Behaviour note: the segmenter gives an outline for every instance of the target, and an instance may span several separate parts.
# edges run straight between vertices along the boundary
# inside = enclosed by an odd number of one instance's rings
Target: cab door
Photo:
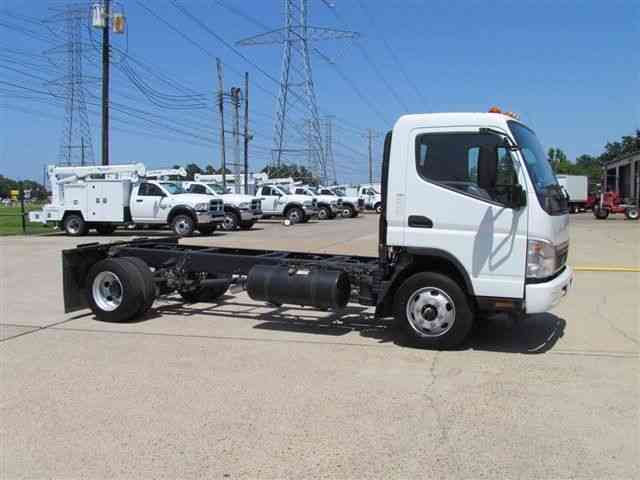
[[[134,222],[148,222],[152,223],[160,221],[159,214],[161,201],[166,195],[161,188],[154,184],[147,182],[142,182],[139,186],[136,194],[131,206],[131,213]]]
[[[526,179],[516,156],[505,147],[504,137],[493,133],[480,133],[478,128],[449,129],[446,133],[436,129],[420,129],[411,133],[406,180],[406,192],[405,245],[409,247],[454,258],[467,272],[476,296],[523,298],[527,248],[527,207],[512,208],[513,191],[517,184],[525,186]]]
[[[276,213],[275,205],[278,198],[275,194],[275,190],[270,187],[263,187],[260,192],[258,196],[262,197],[262,207],[263,213],[272,214]]]

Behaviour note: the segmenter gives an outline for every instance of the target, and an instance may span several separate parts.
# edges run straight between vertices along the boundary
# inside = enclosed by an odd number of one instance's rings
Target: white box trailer
[[[576,213],[581,210],[584,210],[588,199],[588,177],[584,175],[568,175],[563,174],[557,175],[557,179],[560,186],[564,188],[569,198],[569,205],[571,213]]]

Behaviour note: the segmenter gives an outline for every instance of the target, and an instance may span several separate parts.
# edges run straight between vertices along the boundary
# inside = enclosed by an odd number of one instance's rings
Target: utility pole
[[[85,151],[84,136],[82,136],[81,139],[81,166],[85,166]]]
[[[223,67],[219,58],[216,59],[217,67],[218,85],[219,89],[218,94],[218,101],[221,126],[220,130],[221,160],[221,168],[223,189],[226,193],[226,168],[225,135],[224,112],[224,97],[223,74]]]
[[[109,165],[109,93],[110,67],[109,62],[110,58],[110,17],[111,13],[110,8],[110,0],[104,0],[104,9],[106,18],[104,23],[102,35],[102,125],[102,165]]]
[[[371,153],[371,145],[373,141],[373,130],[369,128],[368,130],[367,128],[367,137],[369,137],[369,183],[373,183],[373,157]]]
[[[236,194],[240,192],[240,171],[241,167],[240,158],[240,107],[242,92],[239,87],[232,87],[230,91],[232,104],[234,109],[234,113],[233,130],[232,130],[234,145],[233,152],[234,156],[233,159],[234,185]]]
[[[249,76],[248,72],[245,72],[244,93],[244,194],[248,194],[248,156],[249,134]]]

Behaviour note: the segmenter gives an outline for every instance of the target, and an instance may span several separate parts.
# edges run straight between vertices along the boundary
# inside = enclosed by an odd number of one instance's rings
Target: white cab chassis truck
[[[179,182],[156,180],[157,177],[183,173],[183,169],[147,171],[142,164],[126,165],[70,167],[49,167],[48,171],[52,192],[52,202],[44,207],[42,211],[30,213],[30,220],[59,225],[70,236],[85,236],[92,227],[100,234],[112,234],[119,225],[168,225],[177,236],[190,236],[196,229],[203,235],[211,234],[224,219],[223,202],[219,199],[213,199],[209,196],[184,193]]]
[[[318,212],[317,199],[305,195],[301,195],[292,193],[288,186],[280,184],[267,184],[257,188],[256,196],[261,198],[263,215],[264,218],[275,217],[283,217],[289,220],[293,224],[306,222],[312,217],[317,216]]]
[[[143,239],[117,243],[85,245],[63,252],[64,298],[66,312],[89,307],[99,320],[124,321],[144,314],[153,302],[156,292],[178,291],[187,301],[215,301],[232,285],[234,292],[245,288],[252,299],[274,305],[308,305],[319,309],[340,310],[350,301],[375,308],[375,317],[382,322],[389,317],[402,329],[407,341],[426,348],[448,348],[463,345],[475,322],[486,313],[505,312],[515,317],[548,311],[568,293],[574,276],[566,261],[569,244],[568,204],[535,133],[521,122],[501,113],[443,113],[401,116],[385,139],[382,163],[382,212],[379,219],[379,249],[377,257],[300,252],[230,248],[177,244],[176,238],[160,240]]]
[[[333,194],[323,194],[316,188],[306,185],[292,185],[288,188],[297,195],[305,195],[317,201],[318,215],[319,220],[334,219],[342,209],[342,202],[340,198]]]
[[[211,180],[212,176],[196,174],[193,182],[184,182],[183,187],[190,193],[205,194],[224,200],[224,221],[221,227],[226,231],[233,231],[239,228],[243,230],[250,230],[254,225],[262,216],[262,210],[260,198],[250,195],[230,193],[226,193],[221,185]]]

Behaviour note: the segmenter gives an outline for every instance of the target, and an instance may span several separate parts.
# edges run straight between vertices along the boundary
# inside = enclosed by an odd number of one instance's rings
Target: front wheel
[[[331,218],[331,211],[329,207],[328,207],[323,206],[319,208],[318,213],[318,219],[321,220],[326,220]]]
[[[380,203],[375,204],[374,208],[376,212],[376,213],[381,214],[382,212],[382,203],[378,202]]]
[[[632,220],[638,220],[640,213],[638,208],[636,207],[630,207],[625,210],[625,215],[627,219]]]
[[[235,212],[229,211],[225,212],[224,219],[222,227],[225,231],[233,231],[237,229],[240,222],[240,218]]]
[[[349,205],[344,205],[342,211],[342,216],[345,218],[353,218],[358,215],[357,214],[357,213],[353,206]]]
[[[173,219],[171,223],[171,227],[174,233],[180,237],[184,237],[192,235],[195,228],[195,224],[193,219],[189,215],[183,214],[179,214]]]
[[[293,207],[288,210],[286,217],[290,221],[292,225],[293,224],[299,223],[304,221],[304,213],[301,208],[297,207]]]
[[[401,325],[412,343],[417,346],[424,348],[444,349],[459,346],[467,337],[471,331],[473,324],[473,312],[466,294],[458,284],[448,276],[433,272],[421,272],[410,277],[399,287],[394,304],[394,315],[396,322]]]

